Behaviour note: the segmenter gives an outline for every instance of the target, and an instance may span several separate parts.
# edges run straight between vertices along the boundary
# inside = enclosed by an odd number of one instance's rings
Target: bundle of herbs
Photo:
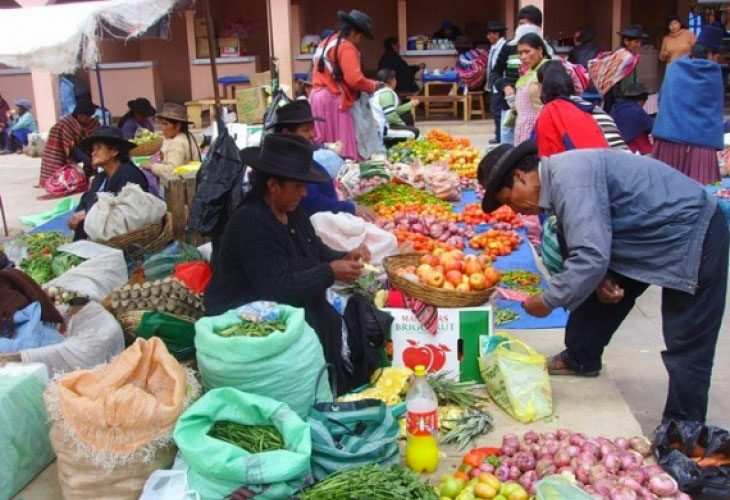
[[[208,434],[212,437],[229,443],[239,447],[252,454],[283,449],[285,448],[285,444],[281,435],[275,426],[267,425],[247,425],[229,421],[216,421]]]
[[[242,322],[215,332],[218,335],[224,337],[244,336],[257,337],[266,337],[275,332],[285,331],[287,327],[285,320],[256,321],[242,320]]]

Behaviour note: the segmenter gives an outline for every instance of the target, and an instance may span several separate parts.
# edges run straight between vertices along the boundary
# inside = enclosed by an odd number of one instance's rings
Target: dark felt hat
[[[93,144],[97,142],[102,142],[113,147],[117,148],[121,151],[127,152],[136,147],[136,144],[133,143],[124,139],[122,130],[117,127],[99,127],[93,132],[91,136],[87,138],[80,143],[80,147],[85,150],[90,150]]]
[[[498,21],[490,21],[487,23],[487,27],[486,31],[489,32],[503,32],[507,31],[505,26],[502,22]]]
[[[725,31],[723,27],[716,24],[710,24],[703,27],[696,41],[697,45],[701,45],[714,52],[720,52],[722,48],[722,42],[725,35]]]
[[[78,115],[93,116],[99,107],[90,100],[88,99],[80,99],[76,104],[74,108],[73,113]]]
[[[533,141],[527,140],[515,147],[508,144],[503,144],[492,150],[480,163],[478,169],[478,180],[485,190],[484,196],[482,200],[482,210],[485,212],[490,212],[498,208],[501,204],[494,198],[504,179],[519,161],[527,155],[537,155],[537,146]]]
[[[127,102],[128,107],[132,113],[142,115],[146,117],[150,117],[156,115],[156,110],[148,99],[141,97]]]
[[[269,125],[267,128],[272,128],[277,125],[292,124],[299,124],[308,123],[316,121],[324,121],[324,119],[312,115],[311,107],[308,101],[300,99],[288,103],[276,110],[276,119],[274,123]]]
[[[593,41],[597,35],[593,29],[586,27],[583,28],[581,28],[580,33],[578,40],[582,43],[587,43]]]
[[[454,42],[454,46],[457,51],[462,51],[469,50],[473,48],[473,44],[469,37],[465,35],[460,35],[455,38]]]
[[[311,183],[323,183],[331,180],[327,173],[313,165],[313,148],[310,142],[303,138],[295,135],[274,133],[265,135],[261,146],[244,148],[241,152],[241,157],[244,163],[257,170],[288,179]]]
[[[349,13],[345,11],[338,11],[338,17],[339,19],[352,25],[365,35],[366,38],[370,39],[374,39],[372,31],[373,22],[370,16],[359,10],[353,9]]]
[[[644,40],[649,38],[649,35],[643,30],[643,26],[639,24],[634,24],[622,29],[618,34],[623,37],[633,39],[640,39]]]

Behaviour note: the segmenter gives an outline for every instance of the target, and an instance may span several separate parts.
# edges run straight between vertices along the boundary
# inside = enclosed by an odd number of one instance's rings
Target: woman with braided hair
[[[341,23],[340,30],[332,34],[321,42],[314,55],[313,80],[313,90],[309,98],[313,115],[322,117],[325,121],[315,123],[315,143],[326,143],[339,141],[343,144],[341,155],[346,158],[359,159],[355,126],[350,110],[354,102],[359,98],[360,92],[371,94],[383,87],[383,83],[366,78],[361,71],[360,53],[357,48],[364,38],[373,39],[371,18],[359,10],[353,10],[348,13],[343,11],[337,12]]]

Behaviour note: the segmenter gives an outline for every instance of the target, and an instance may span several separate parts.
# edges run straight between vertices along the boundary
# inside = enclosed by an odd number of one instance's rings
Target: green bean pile
[[[287,327],[285,320],[277,320],[256,322],[252,321],[244,320],[240,323],[215,332],[218,335],[224,337],[242,336],[259,337],[266,337],[275,332],[280,331],[285,331]]]
[[[275,450],[284,449],[285,445],[284,441],[280,433],[274,426],[268,425],[247,425],[229,421],[216,421],[208,434],[212,437],[224,441],[239,447],[252,454]]]

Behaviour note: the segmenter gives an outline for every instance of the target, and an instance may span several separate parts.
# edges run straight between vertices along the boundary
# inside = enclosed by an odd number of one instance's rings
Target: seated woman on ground
[[[421,133],[415,126],[412,109],[420,104],[419,99],[413,99],[401,105],[396,90],[397,82],[396,72],[390,68],[380,69],[377,76],[379,81],[383,81],[386,85],[375,92],[371,99],[371,105],[375,119],[379,123],[385,142],[389,139],[416,139]]]
[[[68,227],[75,232],[73,240],[86,239],[87,235],[84,229],[84,220],[88,212],[97,201],[97,193],[103,192],[118,194],[127,183],[138,184],[144,192],[148,192],[148,182],[144,175],[131,161],[128,153],[136,145],[124,139],[121,129],[114,127],[100,127],[87,139],[81,143],[81,147],[91,153],[91,160],[93,168],[100,168],[104,170],[95,175],[88,191],[82,196],[74,214],[69,218]]]
[[[175,168],[186,164],[192,161],[200,161],[200,152],[195,137],[189,132],[188,128],[191,123],[188,119],[186,108],[182,105],[174,103],[165,103],[157,116],[161,122],[164,139],[161,151],[148,162],[143,163],[141,167],[150,171],[158,177],[163,174],[171,174]]]
[[[21,153],[24,146],[28,145],[28,136],[32,133],[38,132],[38,127],[35,119],[30,111],[32,106],[27,99],[14,99],[15,109],[8,111],[6,125],[4,129],[5,136],[4,140],[5,148],[0,154]]]
[[[267,300],[304,308],[307,323],[316,331],[322,345],[326,361],[333,365],[339,388],[345,391],[350,389],[348,369],[342,357],[343,335],[341,318],[326,297],[326,291],[336,280],[353,284],[361,275],[363,268],[361,261],[369,261],[370,255],[365,246],[348,253],[336,251],[326,246],[316,234],[307,215],[299,205],[307,191],[306,183],[330,182],[329,175],[312,165],[312,147],[310,142],[296,135],[272,133],[265,136],[260,147],[245,148],[241,154],[243,162],[254,169],[253,186],[226,226],[220,254],[204,299],[206,315],[218,315],[252,301]]]
[[[154,125],[151,119],[157,112],[148,99],[141,97],[127,102],[129,110],[120,120],[118,126],[122,131],[125,139],[130,139],[134,138],[139,128],[145,129],[154,133]]]

